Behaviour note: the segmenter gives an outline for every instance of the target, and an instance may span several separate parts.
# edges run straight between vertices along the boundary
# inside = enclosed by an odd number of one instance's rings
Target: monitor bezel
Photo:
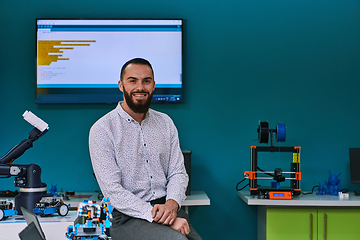
[[[52,104],[113,104],[117,103],[116,101],[86,102],[71,102],[73,101],[65,102],[38,102],[38,92],[37,81],[38,83],[37,74],[37,47],[38,49],[37,43],[38,39],[37,32],[37,26],[38,20],[44,20],[48,21],[55,20],[71,20],[73,21],[80,20],[137,20],[152,21],[173,20],[177,20],[181,21],[181,74],[182,72],[181,81],[180,96],[180,100],[173,101],[167,100],[160,100],[156,99],[156,94],[161,94],[161,90],[165,88],[155,88],[154,96],[152,100],[152,104],[175,104],[180,103],[180,104],[184,103],[184,71],[185,73],[184,64],[184,50],[185,46],[184,37],[185,34],[184,29],[186,28],[185,23],[186,23],[185,19],[181,18],[36,18],[35,21],[35,81],[35,103],[43,105]],[[119,89],[119,95],[122,102],[123,94]],[[121,67],[119,65],[119,70]]]

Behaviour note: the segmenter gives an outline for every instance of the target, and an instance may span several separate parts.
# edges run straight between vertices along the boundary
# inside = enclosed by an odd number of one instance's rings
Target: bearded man
[[[124,98],[123,102],[119,102],[116,108],[101,118],[91,127],[89,137],[89,146],[92,165],[99,185],[104,197],[109,197],[114,208],[112,224],[110,233],[113,240],[157,240],[161,239],[178,240],[200,240],[201,238],[188,222],[188,216],[181,208],[181,204],[186,198],[185,193],[188,182],[188,176],[185,169],[183,156],[180,147],[177,129],[169,116],[149,108],[155,87],[154,72],[151,65],[146,59],[136,58],[125,63],[122,67],[118,84]]]

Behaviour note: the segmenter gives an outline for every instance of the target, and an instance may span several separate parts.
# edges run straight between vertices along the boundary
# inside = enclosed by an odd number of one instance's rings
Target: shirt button
[[[154,177],[150,176],[151,179]]]
[[[146,146],[146,144],[143,145]]]
[[[148,160],[145,161],[148,163]]]

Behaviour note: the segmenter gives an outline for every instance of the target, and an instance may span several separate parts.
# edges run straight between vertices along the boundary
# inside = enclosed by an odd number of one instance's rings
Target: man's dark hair
[[[135,64],[146,65],[150,67],[152,71],[153,76],[154,74],[154,72],[152,67],[149,61],[145,59],[141,58],[135,58],[133,59],[132,59],[128,61],[122,66],[120,74],[120,80],[123,81],[123,77],[126,67],[130,64]]]

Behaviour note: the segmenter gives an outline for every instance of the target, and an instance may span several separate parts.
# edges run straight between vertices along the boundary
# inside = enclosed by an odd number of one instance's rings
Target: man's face
[[[150,107],[151,101],[155,87],[155,83],[153,74],[151,69],[148,65],[136,64],[129,64],[125,69],[122,81],[119,81],[119,88],[123,93],[124,97],[124,101],[128,105],[130,109],[136,113],[146,113]]]

